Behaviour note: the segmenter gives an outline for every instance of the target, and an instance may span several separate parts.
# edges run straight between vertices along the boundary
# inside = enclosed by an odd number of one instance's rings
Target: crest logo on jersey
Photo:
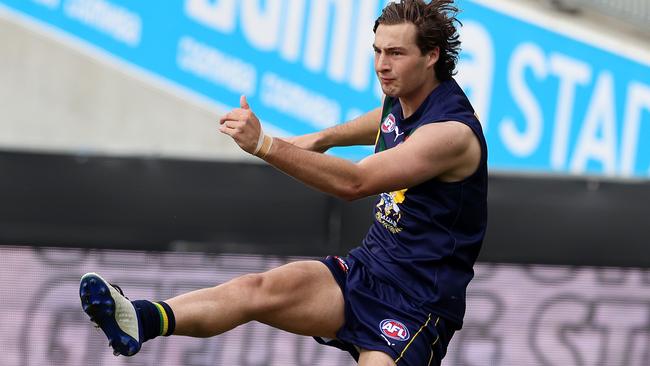
[[[382,132],[386,133],[390,133],[394,131],[396,126],[396,121],[394,116],[391,112],[384,120],[381,125],[381,128]]]
[[[403,230],[398,226],[402,215],[402,211],[398,205],[404,202],[407,189],[395,191],[388,193],[381,193],[379,202],[376,206],[375,219],[393,234],[398,233]]]
[[[380,329],[383,335],[392,339],[400,341],[405,341],[410,338],[410,334],[407,327],[402,323],[396,320],[392,319],[384,319],[380,324]]]

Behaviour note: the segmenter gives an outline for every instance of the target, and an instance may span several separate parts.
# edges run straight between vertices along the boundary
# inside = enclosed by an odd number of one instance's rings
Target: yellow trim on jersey
[[[383,122],[380,122],[380,124],[378,128],[376,137],[374,146],[376,147],[378,142],[381,135],[381,123]]]
[[[160,329],[161,327],[160,335],[164,335],[167,333],[169,324],[168,319],[166,312],[163,307],[159,304],[155,302],[153,302],[153,303],[159,311],[161,319],[161,324]]]

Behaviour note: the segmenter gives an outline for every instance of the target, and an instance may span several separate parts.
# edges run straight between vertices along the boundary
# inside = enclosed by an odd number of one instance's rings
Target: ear
[[[439,60],[440,53],[440,49],[437,45],[434,49],[428,52],[427,57],[428,57],[427,64],[428,67],[433,67],[438,60]]]

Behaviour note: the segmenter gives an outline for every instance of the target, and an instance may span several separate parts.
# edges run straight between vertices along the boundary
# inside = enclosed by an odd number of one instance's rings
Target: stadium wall
[[[225,109],[187,90],[172,86],[161,79],[139,71],[135,72],[132,67],[54,30],[9,13],[0,5],[0,109],[2,113],[0,124],[0,148],[13,151],[36,151],[74,154],[97,154],[115,156],[176,157],[190,159],[217,159],[221,161],[245,161],[248,157],[235,145],[216,131],[216,119]]]
[[[0,180],[0,243],[11,244],[159,250],[192,250],[218,252],[321,256],[331,254],[345,254],[347,250],[359,244],[371,222],[372,198],[347,203],[310,189],[270,167],[256,164],[180,160],[176,159],[107,157],[0,152],[0,169],[13,179]],[[487,236],[480,260],[494,262],[610,266],[650,267],[650,251],[647,247],[649,207],[644,197],[650,197],[650,183],[640,181],[635,183],[592,179],[501,176],[492,174],[489,184],[489,220]]]

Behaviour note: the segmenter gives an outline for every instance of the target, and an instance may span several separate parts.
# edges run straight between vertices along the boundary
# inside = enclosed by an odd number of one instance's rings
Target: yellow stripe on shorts
[[[429,323],[431,319],[431,313],[430,315],[429,313],[428,318],[424,324],[423,324],[403,350],[398,358],[394,361],[396,365],[401,359],[402,359],[407,350],[413,342],[415,339],[421,332],[424,328],[426,328]],[[437,325],[439,318],[436,321],[436,325]]]

